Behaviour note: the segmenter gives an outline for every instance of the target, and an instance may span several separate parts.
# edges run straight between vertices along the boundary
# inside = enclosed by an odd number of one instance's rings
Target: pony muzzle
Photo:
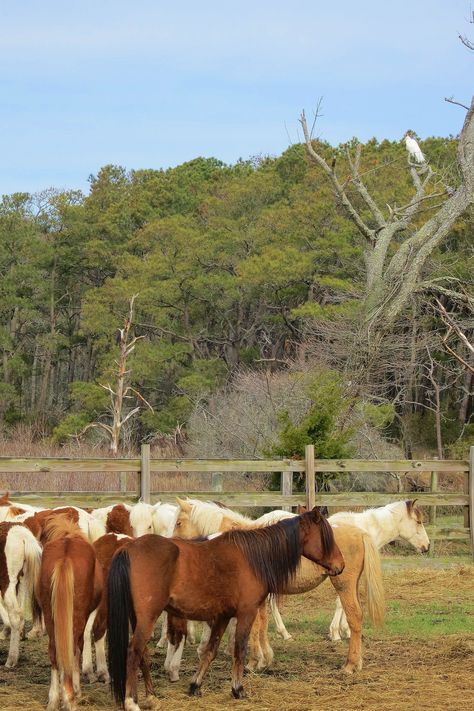
[[[337,566],[323,566],[327,571],[329,576],[331,577],[335,577],[339,575],[343,572],[345,565],[344,561],[341,565]]]

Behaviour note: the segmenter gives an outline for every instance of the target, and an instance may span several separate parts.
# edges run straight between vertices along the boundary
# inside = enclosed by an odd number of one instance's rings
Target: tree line
[[[258,157],[231,165],[201,157],[170,170],[129,170],[108,164],[90,179],[90,192],[49,190],[34,195],[19,193],[3,197],[0,206],[0,379],[0,412],[6,429],[26,421],[61,442],[72,436],[98,436],[91,422],[110,424],[110,390],[114,387],[120,350],[117,329],[122,328],[135,294],[131,339],[138,339],[127,360],[127,393],[123,413],[140,408],[126,423],[133,441],[183,428],[197,408],[208,402],[241,371],[282,372],[301,360],[339,374],[355,398],[390,410],[387,435],[403,442],[408,454],[413,430],[426,428],[426,444],[445,454],[446,448],[473,438],[473,358],[468,346],[474,331],[472,276],[473,221],[469,198],[454,215],[449,205],[466,183],[458,138],[429,138],[422,143],[429,167],[410,166],[403,144],[389,141],[351,142],[334,147],[308,136],[306,145],[294,145],[277,157]],[[450,217],[442,235],[419,258],[428,221],[440,221],[443,212]],[[471,141],[462,156],[472,170]],[[448,332],[446,313],[459,329]]]

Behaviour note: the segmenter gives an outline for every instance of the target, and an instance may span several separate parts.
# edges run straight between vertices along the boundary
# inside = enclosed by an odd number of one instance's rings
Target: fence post
[[[223,476],[222,472],[213,472],[211,475],[211,487],[213,492],[219,493],[223,493]]]
[[[469,456],[469,476],[468,483],[469,505],[469,523],[470,529],[471,551],[472,558],[474,563],[474,446],[471,446]]]
[[[431,471],[431,493],[436,493],[438,490],[438,471]],[[429,510],[429,521],[431,526],[436,526],[437,516],[437,506],[431,506]],[[433,556],[435,552],[435,543],[433,538],[430,544],[430,556]]]
[[[315,492],[316,488],[315,481],[315,456],[314,445],[310,444],[305,446],[305,465],[306,497],[306,506],[309,511],[315,506]]]
[[[150,470],[150,444],[141,444],[141,459],[140,482],[139,491],[140,489],[140,500],[146,503],[150,503],[150,485],[151,481]]]
[[[285,471],[281,473],[281,494],[284,496],[288,496],[292,495],[293,483],[293,471]],[[283,510],[287,511],[291,511],[291,505],[285,505],[281,506]]]

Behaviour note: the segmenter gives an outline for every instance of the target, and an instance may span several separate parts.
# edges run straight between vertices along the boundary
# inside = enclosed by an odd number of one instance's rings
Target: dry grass
[[[234,709],[267,711],[295,711],[327,709],[334,711],[416,711],[426,707],[433,711],[467,711],[472,709],[474,681],[474,568],[470,565],[455,565],[449,569],[415,568],[416,560],[404,562],[386,560],[384,574],[388,603],[388,618],[386,628],[380,631],[367,628],[364,646],[364,670],[348,678],[340,671],[346,652],[346,643],[329,643],[325,637],[334,602],[332,586],[327,583],[308,595],[288,598],[282,613],[295,640],[287,642],[272,638],[276,655],[272,673],[245,676],[246,701],[235,702],[230,697],[230,659],[220,652],[206,679],[201,699],[189,699],[185,692],[195,665],[195,651],[188,646],[185,655],[181,681],[173,685],[164,680],[161,670],[163,658],[162,652],[156,657],[153,671],[159,695],[166,711],[218,711]],[[19,668],[12,672],[0,669],[0,708],[4,711],[16,711],[20,708],[38,711],[46,706],[49,676],[45,639],[24,644]],[[107,688],[100,684],[84,685],[81,707],[93,711],[114,708]],[[6,642],[1,642],[0,661],[4,663],[6,656]]]

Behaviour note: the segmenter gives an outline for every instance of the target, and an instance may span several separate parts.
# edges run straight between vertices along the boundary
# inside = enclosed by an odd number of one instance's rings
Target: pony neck
[[[401,518],[399,514],[400,501],[377,509],[373,509],[365,513],[370,513],[370,521],[368,529],[379,549],[399,537],[400,533],[400,528]]]

